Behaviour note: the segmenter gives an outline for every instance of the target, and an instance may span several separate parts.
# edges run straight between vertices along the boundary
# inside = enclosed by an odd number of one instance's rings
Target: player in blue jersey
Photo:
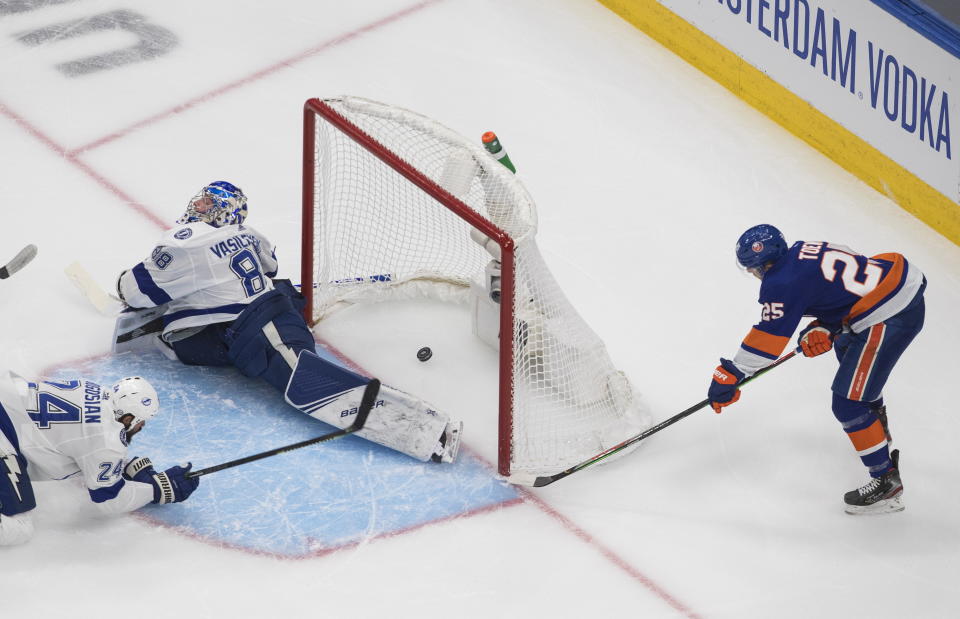
[[[117,293],[129,307],[144,309],[144,315],[162,314],[162,342],[183,364],[215,366],[233,365],[246,376],[263,378],[286,396],[288,403],[313,417],[339,427],[351,425],[368,379],[324,360],[316,354],[314,338],[301,312],[305,300],[287,280],[277,280],[278,265],[272,243],[263,235],[245,223],[248,209],[246,195],[236,186],[223,180],[204,186],[189,202],[185,213],[161,239],[147,259],[119,275]],[[462,425],[417,398],[386,385],[381,385],[380,396],[359,435],[422,461],[452,462],[457,455]]]
[[[847,513],[856,514],[901,511],[903,487],[898,467],[899,451],[889,449],[891,440],[882,391],[896,362],[923,326],[926,279],[921,271],[900,254],[890,253],[867,257],[841,245],[819,241],[798,241],[789,247],[779,229],[766,224],[751,227],[738,239],[736,250],[738,264],[761,280],[759,302],[762,306],[761,320],[750,330],[732,359],[720,359],[707,394],[716,413],[740,399],[739,383],[778,358],[805,316],[814,318],[800,332],[798,341],[804,355],[810,358],[834,349],[840,364],[832,384],[834,412],[871,477],[871,482],[844,495]]]
[[[32,512],[36,505],[32,482],[76,478],[86,486],[91,500],[103,514],[115,514],[133,511],[149,503],[165,504],[183,501],[197,488],[199,480],[184,477],[191,467],[174,466],[158,474],[147,457],[127,457],[129,442],[159,410],[157,394],[149,382],[140,377],[123,378],[111,390],[86,379],[59,381],[28,381],[11,372],[0,372],[0,546],[24,543],[33,536]]]

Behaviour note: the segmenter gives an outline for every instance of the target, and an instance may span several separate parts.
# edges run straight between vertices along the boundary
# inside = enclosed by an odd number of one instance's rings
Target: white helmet
[[[159,401],[157,393],[150,383],[142,377],[136,376],[121,379],[114,385],[111,400],[113,405],[115,417],[118,421],[125,415],[132,415],[133,417],[130,427],[134,427],[141,421],[147,422],[159,412]]]

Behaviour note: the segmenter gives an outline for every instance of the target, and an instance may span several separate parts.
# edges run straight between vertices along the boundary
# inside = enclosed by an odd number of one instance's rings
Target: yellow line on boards
[[[725,47],[665,7],[656,0],[597,0],[602,4],[694,66],[782,126],[955,243],[960,245],[960,205],[944,195]]]

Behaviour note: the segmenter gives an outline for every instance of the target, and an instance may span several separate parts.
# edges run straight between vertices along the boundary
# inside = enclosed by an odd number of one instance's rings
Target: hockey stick
[[[366,386],[356,418],[349,427],[317,437],[217,465],[187,473],[184,477],[193,478],[209,474],[265,458],[294,450],[311,445],[332,440],[357,432],[363,428],[379,393],[380,381],[374,378]]]
[[[105,292],[82,266],[79,262],[74,262],[65,268],[65,273],[85,298],[102,314],[108,316],[115,316],[123,309],[123,301]]]
[[[599,462],[656,433],[709,405],[710,400],[706,399],[687,409],[597,455],[568,469],[552,475],[534,477],[530,475],[511,475],[508,481],[512,483],[537,487],[543,487]],[[802,348],[798,347],[741,382],[739,386],[743,386],[773,369],[801,352]]]
[[[115,339],[115,344],[121,344],[143,336],[155,333],[161,333],[165,327],[162,315],[142,325],[131,330],[117,335]]]
[[[9,277],[20,270],[30,262],[37,254],[37,248],[34,244],[29,244],[18,252],[16,256],[9,262],[0,268],[0,279],[5,279]]]

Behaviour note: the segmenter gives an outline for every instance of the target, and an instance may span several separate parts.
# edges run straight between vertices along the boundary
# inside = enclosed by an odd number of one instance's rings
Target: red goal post
[[[355,97],[309,100],[304,104],[303,133],[302,289],[307,299],[306,317],[311,326],[338,308],[356,303],[427,296],[471,303],[475,318],[498,314],[499,336],[490,344],[499,348],[498,472],[502,475],[556,473],[628,438],[650,423],[644,407],[624,376],[612,366],[602,343],[572,308],[549,273],[535,245],[536,208],[521,182],[482,148],[436,122],[405,109]],[[490,264],[499,266],[499,303],[489,300]]]

